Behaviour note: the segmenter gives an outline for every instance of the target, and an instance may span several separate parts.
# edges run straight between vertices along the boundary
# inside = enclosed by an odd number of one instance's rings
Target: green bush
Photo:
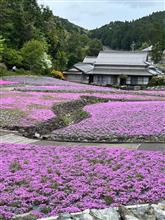
[[[7,67],[4,63],[0,63],[0,76],[1,76],[5,75],[7,71]]]
[[[56,70],[52,70],[51,75],[56,78],[60,79],[64,79],[64,76],[62,72]]]
[[[13,49],[9,48],[5,48],[5,49],[3,53],[2,59],[5,64],[10,68],[13,66],[15,66],[20,67],[22,64],[23,59],[21,55],[20,51]]]
[[[152,78],[150,82],[149,82],[148,86],[165,86],[165,76],[155,76],[153,77]]]
[[[162,63],[158,64],[157,63],[157,67],[164,73],[165,73],[165,64],[160,64]]]

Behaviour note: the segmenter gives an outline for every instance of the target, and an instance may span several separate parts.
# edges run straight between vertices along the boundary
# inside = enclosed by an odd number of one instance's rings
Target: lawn
[[[13,215],[33,211],[39,217],[50,216],[65,212],[75,212],[91,208],[102,208],[124,204],[152,203],[160,201],[165,198],[165,187],[164,162],[165,154],[162,152],[152,152],[133,150],[128,150],[120,148],[113,148],[113,149],[102,147],[68,147],[25,145],[21,145],[1,144],[0,149],[0,211],[0,218],[4,220],[9,220]]]

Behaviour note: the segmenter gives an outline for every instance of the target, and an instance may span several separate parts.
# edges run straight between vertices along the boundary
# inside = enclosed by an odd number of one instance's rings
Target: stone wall
[[[90,209],[77,213],[70,213],[61,214],[58,216],[44,218],[38,219],[31,213],[27,213],[22,215],[18,215],[12,218],[12,220],[165,220],[165,201],[162,202],[158,204],[133,205],[135,206],[121,206],[118,208],[113,208],[99,209]]]

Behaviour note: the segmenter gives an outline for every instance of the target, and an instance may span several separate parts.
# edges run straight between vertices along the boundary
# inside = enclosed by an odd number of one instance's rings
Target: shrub
[[[165,76],[155,76],[153,77],[152,77],[151,81],[150,81],[148,86],[165,86]]]
[[[0,63],[0,71],[7,71],[7,67],[4,63]]]
[[[157,67],[164,73],[165,73],[165,64],[163,64],[159,63],[158,65],[157,63]]]
[[[4,63],[0,63],[0,74],[1,76],[5,75],[6,71],[7,73],[7,68],[5,64]]]
[[[5,48],[5,51],[3,52],[3,56],[2,58],[6,65],[10,67],[8,68],[10,68],[15,65],[15,66],[20,67],[22,65],[22,61],[23,59],[19,51],[18,51],[14,49],[9,48]]]
[[[60,79],[64,79],[64,76],[62,72],[55,70],[54,69],[51,73],[53,77]]]

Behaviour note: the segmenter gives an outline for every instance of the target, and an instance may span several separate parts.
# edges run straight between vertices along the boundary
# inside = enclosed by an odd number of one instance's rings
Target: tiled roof
[[[94,67],[93,65],[85,63],[78,63],[74,65],[75,68],[83,72],[83,73],[87,73],[92,71]]]
[[[142,52],[118,51],[110,51],[112,52],[107,51],[103,51],[101,52],[100,52],[96,60],[96,65],[120,65],[139,66],[144,66],[146,65],[145,62],[147,59],[147,54],[146,52]]]
[[[96,61],[97,57],[87,56],[86,56],[83,61],[83,63],[94,64]]]

